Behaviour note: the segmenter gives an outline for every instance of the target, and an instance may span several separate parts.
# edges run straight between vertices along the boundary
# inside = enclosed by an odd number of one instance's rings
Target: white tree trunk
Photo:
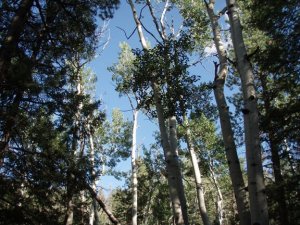
[[[186,141],[191,158],[193,168],[194,176],[196,187],[198,203],[198,205],[201,217],[204,225],[210,225],[209,217],[208,216],[205,201],[203,187],[201,175],[201,172],[198,163],[198,159],[195,150],[193,142],[192,143],[191,133],[188,120],[184,114],[184,126],[186,129]]]
[[[171,153],[175,159],[174,162],[175,163],[174,172],[176,174],[177,180],[176,178],[177,184],[178,193],[180,200],[181,205],[183,220],[188,222],[187,205],[186,200],[184,192],[184,188],[181,170],[180,167],[178,149],[177,129],[176,128],[176,118],[175,116],[171,116],[170,118],[169,116],[169,136],[171,151]]]
[[[223,196],[217,180],[217,178],[214,172],[213,167],[213,162],[211,158],[209,164],[209,168],[211,175],[211,177],[213,181],[213,183],[217,192],[216,207],[217,214],[216,217],[217,220],[219,225],[223,225],[224,213],[223,200]]]
[[[91,164],[92,169],[91,174],[93,178],[92,183],[92,187],[95,191],[96,189],[96,183],[94,167],[95,163],[95,153],[94,142],[91,130],[89,123],[87,127],[89,137],[90,147],[90,154],[89,156]],[[94,198],[90,207],[89,224],[90,225],[98,225],[99,223],[99,221],[97,219],[97,202]]]
[[[181,194],[182,192],[184,197],[183,185],[177,185],[182,183],[182,179],[178,161],[178,155],[172,152],[170,141],[167,133],[167,129],[164,116],[163,106],[161,105],[160,92],[160,88],[156,82],[152,82],[152,87],[154,94],[155,103],[159,125],[160,132],[161,138],[166,164],[166,168],[168,175],[168,183],[170,198],[172,205],[173,214],[176,225],[188,225],[188,221],[187,212],[185,201]],[[143,49],[149,49],[145,38],[143,34],[142,27],[141,23],[137,15],[137,13],[132,0],[127,0],[132,10],[134,19],[137,26],[138,33],[140,40]]]
[[[227,5],[228,13],[231,29],[231,35],[232,39],[237,62],[238,71],[240,75],[241,79],[244,104],[243,115],[244,113],[244,120],[245,136],[248,182],[248,186],[250,201],[251,224],[265,225],[269,224],[267,202],[266,198],[263,171],[259,134],[259,120],[258,115],[256,93],[254,85],[254,77],[247,54],[242,35],[242,30],[239,17],[236,0],[227,0]]]
[[[207,11],[209,16],[212,29],[213,33],[215,46],[217,50],[219,62],[219,69],[216,75],[214,82],[214,93],[220,118],[221,129],[224,143],[226,156],[228,163],[230,176],[234,191],[236,200],[238,213],[241,225],[250,225],[250,218],[249,205],[247,199],[245,187],[239,160],[237,153],[236,146],[234,140],[234,135],[230,119],[229,110],[226,100],[224,92],[224,86],[226,79],[228,71],[227,67],[227,63],[226,52],[221,38],[221,34],[220,27],[218,23],[218,18],[214,12],[214,5],[215,1],[211,0],[207,4]]]
[[[137,148],[137,143],[136,138],[137,134],[137,130],[138,122],[137,124],[138,114],[138,110],[136,109],[134,109],[133,114],[133,121],[132,140],[132,149],[131,156],[132,176],[132,225],[137,225],[137,220],[138,200],[138,190],[137,185],[138,187],[137,172],[136,156]]]
[[[162,145],[164,152],[164,156],[166,164],[167,175],[169,191],[173,212],[173,216],[176,224],[178,225],[189,224],[184,222],[183,216],[178,188],[179,181],[176,181],[181,178],[176,171],[180,171],[179,166],[178,158],[178,154],[176,152],[172,152],[171,145],[169,139],[165,122],[163,109],[160,98],[160,93],[158,85],[155,82],[153,85],[155,105],[156,105],[157,115],[158,119]]]

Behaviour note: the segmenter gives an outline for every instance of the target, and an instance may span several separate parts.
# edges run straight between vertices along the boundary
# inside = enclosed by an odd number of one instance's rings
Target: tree
[[[177,143],[172,143],[168,136],[165,120],[164,109],[160,98],[161,94],[160,87],[156,80],[151,80],[150,85],[153,91],[153,101],[156,107],[157,116],[161,135],[166,162],[166,166],[168,171],[168,178],[170,197],[171,199],[174,217],[176,224],[188,224],[188,219],[186,205],[186,200],[184,194],[183,187],[182,178],[178,162]],[[166,37],[164,23],[164,15],[168,8],[168,0],[162,14],[161,23],[161,29],[154,14],[150,1],[147,1],[146,3],[148,7],[156,28],[160,35],[163,41],[166,41]],[[142,46],[145,52],[149,50],[147,43],[142,30],[142,25],[140,20],[137,15],[136,10],[132,1],[129,1],[133,14]],[[176,130],[175,126],[176,122],[174,116],[170,114],[169,119],[170,131],[170,136],[173,135],[173,141],[177,140],[176,139],[174,129]],[[148,76],[154,75],[149,73]]]
[[[18,121],[18,111],[20,107],[29,103],[36,103],[37,99],[49,102],[55,98],[63,88],[66,77],[65,76],[68,69],[67,60],[80,53],[82,58],[90,58],[94,51],[97,43],[96,25],[94,19],[98,11],[102,18],[112,17],[113,10],[117,5],[118,1],[113,1],[106,3],[97,0],[88,2],[82,1],[71,2],[67,1],[55,1],[45,2],[26,0],[16,2],[14,1],[5,1],[1,6],[1,33],[0,40],[1,46],[0,50],[1,90],[0,95],[2,105],[7,105],[7,111],[2,109],[0,125],[1,129],[1,159],[3,159],[5,153],[8,149],[9,141],[14,134],[15,125]],[[31,111],[28,107],[27,111]]]
[[[298,96],[299,90],[298,86],[299,81],[298,76],[299,72],[296,61],[300,58],[296,52],[299,51],[299,44],[297,40],[297,25],[299,21],[297,16],[299,3],[296,1],[283,2],[285,1],[278,1],[274,4],[268,1],[248,1],[239,3],[243,11],[242,18],[244,26],[245,38],[247,45],[252,53],[251,62],[253,65],[259,95],[260,125],[262,140],[265,147],[265,154],[271,161],[272,172],[274,180],[268,186],[268,192],[272,197],[269,198],[270,210],[270,219],[286,224],[295,220],[290,217],[293,213],[291,210],[297,206],[289,207],[289,204],[299,204],[289,200],[289,193],[297,193],[297,191],[290,191],[294,184],[288,184],[288,182],[292,182],[293,178],[296,174],[292,166],[285,167],[287,164],[291,165],[296,162],[295,154],[298,143],[295,133],[297,133],[299,129],[297,120],[298,116],[296,111],[294,110],[298,103],[294,96]],[[289,146],[290,154],[286,153],[285,146]],[[276,192],[281,194],[270,194]],[[285,189],[289,189],[288,193]]]
[[[134,107],[133,101],[129,95],[134,95],[130,89],[128,85],[133,77],[133,64],[134,56],[130,48],[125,42],[120,45],[121,50],[122,50],[119,56],[119,63],[108,69],[113,73],[113,79],[117,84],[116,90],[122,95],[127,95],[131,108],[133,112],[133,117],[132,140],[131,158],[132,180],[132,225],[137,225],[138,195],[137,191],[138,191],[137,169],[136,156],[137,148],[137,144],[136,137],[137,139],[138,118],[139,108],[138,101]],[[136,102],[138,100],[135,95]]]
[[[268,214],[268,210],[266,198],[262,164],[260,143],[259,134],[259,125],[256,93],[254,85],[254,76],[247,55],[246,49],[242,35],[242,31],[236,4],[235,0],[227,0],[227,7],[231,29],[231,35],[237,63],[237,68],[241,78],[244,106],[243,112],[244,116],[245,139],[247,164],[248,182],[248,186],[250,201],[251,223],[253,224],[257,223],[263,225],[269,223]]]
[[[234,139],[234,134],[230,119],[229,111],[229,107],[227,104],[224,92],[224,87],[228,71],[227,64],[227,55],[222,41],[221,30],[218,21],[218,17],[214,11],[214,7],[215,1],[205,1],[207,12],[209,16],[211,24],[213,34],[213,38],[216,49],[218,54],[219,64],[215,63],[216,70],[214,82],[214,94],[217,104],[222,132],[226,155],[228,162],[231,180],[232,182],[236,200],[237,204],[238,214],[240,219],[240,223],[245,225],[250,223],[250,216],[249,211],[248,202],[246,198],[246,193],[245,186],[240,166],[240,163],[238,158],[236,145]]]

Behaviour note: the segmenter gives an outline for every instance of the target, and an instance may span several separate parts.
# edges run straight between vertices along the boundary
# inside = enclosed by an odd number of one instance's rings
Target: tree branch
[[[167,0],[165,4],[165,6],[162,13],[160,20],[162,31],[162,33],[164,37],[164,39],[166,39],[166,35],[165,28],[164,19],[167,11],[169,7],[169,0]]]
[[[115,26],[122,31],[124,32],[122,33],[124,33],[127,40],[129,40],[133,35],[137,29],[137,27],[135,27],[135,28],[129,36],[128,37],[126,31],[122,28],[118,26]]]
[[[147,0],[147,5],[150,11],[150,13],[153,19],[153,21],[158,32],[163,40],[165,40],[164,34],[162,32],[160,28],[156,17],[154,13],[153,8],[150,2],[150,0]]]
[[[105,203],[103,202],[101,198],[96,192],[90,185],[86,185],[86,187],[90,193],[93,198],[97,201],[99,205],[103,210],[106,214],[111,222],[116,225],[121,225],[119,221],[112,213],[107,207]]]

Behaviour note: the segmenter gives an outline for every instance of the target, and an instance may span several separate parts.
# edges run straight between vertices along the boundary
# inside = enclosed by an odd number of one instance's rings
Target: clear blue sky
[[[130,7],[125,1],[121,1],[120,8],[114,13],[114,18],[109,21],[108,30],[105,36],[101,41],[104,42],[110,37],[105,49],[89,65],[93,71],[97,74],[96,97],[102,99],[108,118],[111,117],[112,108],[118,108],[124,112],[125,116],[130,120],[132,119],[132,114],[130,110],[129,100],[125,97],[120,98],[118,93],[114,89],[114,85],[111,79],[111,73],[106,69],[118,61],[118,53],[120,52],[119,45],[122,42],[127,41],[132,48],[141,48],[137,33],[134,33],[128,41],[123,31],[116,27],[120,27],[126,31],[127,35],[130,35],[135,28],[135,25]],[[147,146],[153,142],[153,132],[158,129],[155,121],[151,121],[145,116],[139,113],[139,124],[137,140],[138,145],[144,144]],[[214,72],[213,64],[210,58],[203,65],[199,65],[193,68],[191,72],[193,74],[202,74],[202,77],[206,80],[212,80]],[[105,194],[109,189],[124,185],[124,181],[118,181],[112,177],[106,176],[100,180],[100,186],[106,189]],[[145,8],[143,22],[147,28],[152,27],[150,30],[153,30],[153,24],[147,12],[147,8]],[[117,166],[117,169],[129,171],[130,167],[130,161],[128,160]],[[180,17],[177,11],[173,15],[167,14],[167,18],[171,19],[172,18],[176,21],[180,21]],[[225,4],[225,0],[223,1],[217,1],[217,8],[222,9]],[[150,42],[154,45],[153,39],[149,38]],[[100,26],[103,22],[99,20]]]

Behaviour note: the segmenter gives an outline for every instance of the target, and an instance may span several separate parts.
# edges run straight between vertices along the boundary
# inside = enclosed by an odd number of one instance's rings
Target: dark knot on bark
[[[244,108],[241,110],[243,114],[249,114],[250,110],[245,108]]]

